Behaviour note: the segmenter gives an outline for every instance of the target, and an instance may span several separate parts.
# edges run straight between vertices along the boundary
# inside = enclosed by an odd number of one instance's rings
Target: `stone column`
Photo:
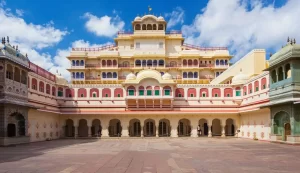
[[[64,124],[61,128],[61,130],[60,137],[63,138],[67,136],[65,133],[65,130],[66,126]]]
[[[191,126],[192,130],[191,133],[191,137],[198,137],[197,130],[198,122],[196,121],[191,121]]]
[[[207,124],[208,128],[208,137],[212,137],[211,125],[209,124]]]
[[[222,132],[221,133],[221,137],[226,137],[225,134],[225,128],[226,126],[225,125],[221,125]]]
[[[155,131],[156,137],[159,137],[158,129],[159,127],[159,121],[155,121]]]
[[[235,132],[234,136],[237,137],[238,137],[238,126],[236,125],[234,126],[235,130],[234,128]]]
[[[144,129],[143,131],[144,125],[144,121],[140,121],[141,131],[141,137],[144,137]]]
[[[124,119],[122,123],[121,121],[122,130],[121,134],[122,133],[121,137],[129,137],[128,133],[129,133],[128,129],[129,125],[129,123],[125,120]]]
[[[177,119],[173,120],[171,118],[170,122],[171,126],[171,137],[178,137],[178,130],[177,132],[178,120]]]
[[[92,137],[91,131],[91,127],[93,126],[88,126],[88,137]]]
[[[75,133],[74,138],[76,139],[78,136],[78,125],[74,126],[75,128]]]

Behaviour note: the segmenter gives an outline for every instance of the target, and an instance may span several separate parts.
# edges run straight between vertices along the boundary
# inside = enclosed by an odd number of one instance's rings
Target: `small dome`
[[[134,21],[141,20],[141,17],[137,16],[137,18],[136,16],[134,20],[136,20]]]
[[[136,78],[136,76],[132,73],[131,73],[126,76],[126,80],[135,80]]]
[[[60,85],[67,85],[68,83],[68,82],[64,77],[57,73],[56,74],[56,83]]]
[[[172,75],[170,75],[170,74],[166,72],[162,77],[163,80],[172,80]]]
[[[239,74],[235,75],[232,79],[232,85],[237,85],[246,83],[250,78],[249,76],[243,73],[242,74],[242,70]]]
[[[159,16],[158,19],[160,21],[164,21],[164,18],[161,16]]]

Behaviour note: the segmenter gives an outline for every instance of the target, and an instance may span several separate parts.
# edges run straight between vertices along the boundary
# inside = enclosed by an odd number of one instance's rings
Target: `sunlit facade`
[[[84,48],[73,48],[68,58],[71,64],[70,71],[72,81],[68,82],[59,74],[54,75],[30,62],[27,57],[21,54],[4,39],[0,48],[0,71],[3,81],[0,85],[1,101],[0,137],[2,145],[27,142],[42,141],[47,139],[99,137],[103,138],[116,137],[223,137],[237,137],[264,140],[273,140],[294,143],[299,142],[298,131],[298,118],[280,124],[283,128],[275,126],[277,119],[270,116],[279,112],[273,111],[274,103],[270,97],[270,85],[277,83],[269,80],[269,71],[272,67],[266,59],[265,49],[254,49],[233,65],[228,64],[232,57],[226,47],[204,47],[185,44],[184,39],[180,31],[166,31],[167,24],[163,17],[158,17],[151,15],[146,15],[142,17],[136,17],[132,23],[132,32],[119,32],[115,40],[115,45],[107,45],[102,47]],[[282,80],[288,79],[288,73],[292,76],[291,70],[298,68],[290,63],[290,68]],[[297,98],[288,104],[297,103]],[[293,46],[299,48],[294,43],[286,46]],[[295,104],[295,111],[299,107]]]

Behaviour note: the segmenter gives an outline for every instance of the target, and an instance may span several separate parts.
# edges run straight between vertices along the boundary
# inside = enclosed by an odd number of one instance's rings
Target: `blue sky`
[[[230,53],[235,56],[232,61],[236,61],[252,49],[257,48],[266,49],[268,53],[274,52],[284,45],[285,41],[288,36],[300,39],[300,34],[299,30],[300,26],[299,20],[300,12],[300,0],[294,0],[209,0],[170,0],[166,1],[160,0],[87,0],[83,1],[79,0],[42,0],[0,0],[0,33],[1,37],[9,35],[13,44],[19,45],[21,51],[28,53],[30,60],[54,73],[57,69],[68,79],[70,74],[64,69],[69,67],[68,60],[64,57],[68,55],[71,46],[78,46],[83,47],[100,46],[103,44],[113,43],[113,39],[118,30],[131,30],[131,22],[138,14],[141,15],[148,13],[148,5],[152,7],[152,13],[163,16],[169,23],[169,30],[182,30],[186,39],[186,42],[201,46],[225,46],[229,47]]]

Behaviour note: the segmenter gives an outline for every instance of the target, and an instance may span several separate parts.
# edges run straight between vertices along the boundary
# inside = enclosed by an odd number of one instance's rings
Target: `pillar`
[[[75,127],[74,125],[75,133],[74,138],[77,138],[78,136],[78,125],[76,125]]]
[[[225,125],[221,125],[222,132],[221,133],[221,137],[225,137],[225,128],[226,126]]]
[[[235,132],[234,136],[237,137],[238,137],[238,126],[236,125],[234,126],[235,130],[234,128]]]
[[[141,137],[144,137],[144,121],[140,121],[141,131]]]
[[[191,133],[191,137],[198,137],[197,130],[198,121],[191,121],[191,126],[192,130]]]
[[[175,120],[173,119],[174,120],[170,119],[171,129],[171,137],[178,137],[177,127],[178,125],[178,121],[176,118]]]
[[[101,131],[102,135],[101,137],[109,137],[108,126],[109,128],[109,120],[108,122],[105,118],[103,122],[101,122],[102,129],[102,133]]]
[[[93,126],[88,126],[88,137],[92,137],[91,131],[91,127]]]
[[[212,137],[211,125],[210,124],[206,124],[208,125],[208,137]]]
[[[129,132],[128,127],[129,129],[129,123],[125,120],[124,119],[122,123],[121,121],[122,132],[120,133],[122,134],[121,137],[129,137]]]
[[[159,137],[158,134],[159,136],[158,131],[159,125],[159,121],[155,121],[155,131],[156,137]]]

